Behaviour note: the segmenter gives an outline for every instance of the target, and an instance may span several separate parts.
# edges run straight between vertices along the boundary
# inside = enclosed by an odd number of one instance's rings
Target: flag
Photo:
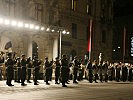
[[[88,37],[88,46],[87,50],[89,53],[89,60],[90,58],[91,53],[92,41],[92,26],[93,22],[92,19],[89,19],[88,26],[88,32],[89,30],[88,34],[89,32]]]
[[[7,42],[5,46],[5,50],[7,50],[12,47],[12,44],[10,40],[9,42]]]

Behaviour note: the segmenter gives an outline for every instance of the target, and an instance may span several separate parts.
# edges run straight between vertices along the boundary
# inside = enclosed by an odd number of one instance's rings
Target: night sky
[[[114,7],[114,16],[117,17],[125,16],[129,15],[133,15],[133,0],[115,0]]]

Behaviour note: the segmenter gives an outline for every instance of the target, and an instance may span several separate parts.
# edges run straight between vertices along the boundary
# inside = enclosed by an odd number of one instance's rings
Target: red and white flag
[[[88,28],[89,33],[88,31],[89,35],[88,33],[88,46],[87,50],[89,53],[89,60],[91,58],[91,54],[92,44],[92,33],[93,21],[92,19],[89,19],[88,26],[89,30]]]

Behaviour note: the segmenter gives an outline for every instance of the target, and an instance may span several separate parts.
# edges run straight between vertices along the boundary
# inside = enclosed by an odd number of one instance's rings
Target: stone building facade
[[[113,29],[112,31],[113,17],[113,0],[0,0],[0,16],[9,19],[22,21],[26,23],[31,23],[35,25],[37,25],[44,26],[45,30],[48,26],[51,29],[55,29],[55,30],[59,28],[65,29],[71,33],[68,35],[66,34],[62,34],[62,49],[61,47],[62,54],[66,54],[69,56],[68,57],[77,55],[78,57],[83,58],[86,53],[87,55],[87,48],[88,38],[89,22],[90,18],[93,22],[92,37],[92,49],[91,56],[92,60],[97,59],[100,53],[104,53],[104,59],[107,60],[111,60],[112,46],[112,37]],[[44,60],[44,59],[47,55],[50,59],[54,58],[53,59],[59,55],[59,33],[57,32],[39,31],[26,29],[24,28],[13,27],[6,25],[4,25],[0,24],[0,51],[9,52],[7,51],[17,52],[17,56],[19,56],[23,53],[27,55],[28,56],[32,56],[37,54],[39,58]],[[12,46],[11,50],[5,50],[4,48],[7,42],[8,42],[11,41],[12,45]]]
[[[106,60],[110,60],[111,62],[112,48],[112,42],[113,24],[113,0],[59,0],[61,1],[58,0],[58,18],[59,22],[58,23],[60,26],[67,27],[68,30],[70,30],[70,35],[68,36],[63,36],[62,52],[72,56],[76,55],[80,57],[81,58],[83,58],[87,51],[88,37],[89,31],[88,27],[90,27],[89,24],[90,26],[89,20],[92,20],[92,39],[91,59],[94,60],[94,59],[98,60],[99,54],[102,53],[103,55],[103,59]]]

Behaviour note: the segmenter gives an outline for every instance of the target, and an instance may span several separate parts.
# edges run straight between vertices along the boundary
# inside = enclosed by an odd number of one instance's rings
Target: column
[[[58,37],[56,37],[55,39],[54,37],[53,48],[53,59],[54,61],[57,56],[58,58]]]
[[[28,44],[27,53],[27,57],[31,57],[32,59],[32,35],[28,36]]]

